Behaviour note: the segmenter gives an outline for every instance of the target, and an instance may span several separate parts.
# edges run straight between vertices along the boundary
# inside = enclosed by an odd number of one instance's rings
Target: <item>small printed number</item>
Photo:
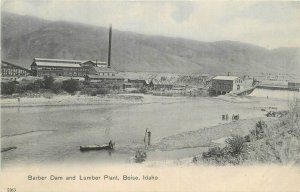
[[[7,188],[7,192],[16,192],[16,188]]]

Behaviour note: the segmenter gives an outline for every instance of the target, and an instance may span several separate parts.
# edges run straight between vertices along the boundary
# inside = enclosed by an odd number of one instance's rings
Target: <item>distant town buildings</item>
[[[111,76],[95,75],[86,75],[85,78],[86,81],[92,83],[97,83],[104,82],[109,83],[120,84],[122,86],[124,82],[124,78],[120,76],[114,75],[116,76]]]
[[[160,78],[164,80],[162,80],[152,79],[148,86],[149,87],[153,89],[159,90],[157,89],[163,90],[161,89],[168,90],[169,90],[173,88],[174,84],[173,82],[165,80],[162,78]]]

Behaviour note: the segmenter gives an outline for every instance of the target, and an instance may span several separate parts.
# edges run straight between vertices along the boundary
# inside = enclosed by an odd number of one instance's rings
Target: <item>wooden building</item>
[[[103,82],[108,83],[117,84],[121,86],[123,86],[124,80],[124,78],[120,76],[114,75],[116,76],[109,76],[93,75],[86,75],[85,78],[86,81],[90,83],[97,83],[95,84]]]
[[[136,88],[140,88],[144,87],[148,85],[147,81],[142,79],[128,79],[128,84],[129,82],[132,86],[132,87]]]
[[[163,81],[155,79],[153,79],[148,85],[148,87],[156,90],[169,90],[173,88],[173,83],[169,81]]]
[[[289,90],[298,91],[300,91],[300,81],[298,82],[288,82],[288,86]]]
[[[33,76],[51,76],[56,77],[54,76],[73,77],[83,77],[88,74],[92,67],[99,67],[106,68],[107,66],[105,62],[100,62],[88,60],[71,60],[55,59],[39,58],[35,58],[32,64],[31,65],[31,69]]]
[[[89,68],[88,73],[90,75],[92,75],[105,76],[103,77],[108,76],[116,76],[117,72],[116,70],[110,67],[111,68],[105,67],[100,67],[97,66]]]
[[[232,91],[237,91],[241,89],[242,88],[243,80],[238,77],[234,76],[217,76],[213,78],[212,77],[212,82],[211,91],[212,95],[223,95]]]
[[[56,77],[54,76],[74,77],[82,77],[86,75],[86,71],[80,64],[84,62],[85,61],[75,60],[69,60],[53,59],[39,58],[35,58],[32,64],[31,65],[31,69],[33,73],[34,76],[51,76]]]
[[[1,64],[1,76],[4,77],[14,77],[27,76],[31,75],[31,70],[25,68],[15,64],[9,63],[11,62],[3,61],[2,59]]]

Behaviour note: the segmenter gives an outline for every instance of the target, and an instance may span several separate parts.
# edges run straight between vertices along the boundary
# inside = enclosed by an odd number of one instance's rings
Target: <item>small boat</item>
[[[4,152],[12,150],[18,148],[16,147],[9,147],[1,149],[1,152]]]
[[[80,151],[84,151],[99,150],[112,150],[113,148],[113,144],[111,141],[109,144],[99,145],[90,145],[80,146]]]

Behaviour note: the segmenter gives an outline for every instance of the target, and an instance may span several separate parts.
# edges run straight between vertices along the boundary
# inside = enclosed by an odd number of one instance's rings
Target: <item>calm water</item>
[[[134,156],[135,152],[137,148],[143,146],[143,140],[145,129],[148,128],[152,133],[152,142],[156,143],[162,138],[182,132],[199,129],[223,123],[221,119],[222,114],[235,114],[239,113],[241,119],[264,116],[264,112],[258,109],[261,106],[272,106],[277,105],[277,101],[263,99],[252,101],[251,98],[242,103],[232,103],[213,98],[185,98],[181,100],[171,98],[167,101],[159,102],[159,100],[153,103],[147,104],[113,105],[37,107],[5,108],[1,108],[1,126],[2,132],[1,140],[2,148],[16,145],[17,149],[2,153],[2,166],[7,166],[17,164],[79,163],[110,163],[129,162],[130,157]],[[110,154],[106,151],[79,152],[79,145],[96,144],[102,144],[107,142],[111,139],[116,142],[115,150]],[[161,153],[155,151],[149,158],[153,160],[158,159],[178,158],[184,156],[197,154],[198,150],[189,151],[179,152],[173,151]],[[160,156],[164,153],[164,157]]]

